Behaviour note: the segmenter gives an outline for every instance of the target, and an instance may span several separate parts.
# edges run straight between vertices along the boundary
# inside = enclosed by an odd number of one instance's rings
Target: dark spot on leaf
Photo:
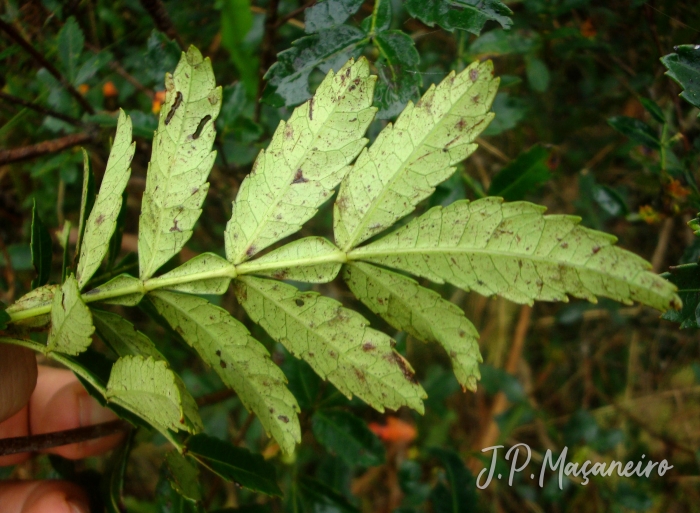
[[[456,358],[457,356],[457,355],[456,351],[452,350],[453,351],[449,351],[451,352],[449,353],[452,358]]]
[[[592,254],[597,254],[601,249],[601,247],[599,246],[594,246],[592,250]]]
[[[477,69],[473,69],[469,71],[469,76],[472,82],[476,82],[478,80],[479,74],[478,70]]]
[[[246,254],[249,258],[250,257],[254,255],[256,251],[256,247],[255,246],[251,246],[247,249]]]
[[[174,223],[172,227],[171,227],[169,231],[172,232],[179,232],[183,231],[179,228],[177,219],[174,219],[173,222]]]
[[[332,350],[331,349],[328,353],[331,358],[335,358],[337,356],[335,352]]]
[[[227,368],[227,365],[225,361],[221,360],[220,363],[221,368]]]
[[[304,306],[305,303],[304,302],[302,299],[296,299],[295,302],[296,305],[300,307]]]
[[[312,120],[313,120],[313,108],[314,98],[311,98],[309,101],[309,119]]]
[[[568,243],[564,242],[562,242],[561,245],[562,248],[564,249],[568,248]]]
[[[406,379],[413,384],[417,384],[417,381],[413,372],[409,368],[407,363],[403,357],[397,353],[392,351],[392,352],[386,355],[387,360],[391,362],[392,361],[397,364]]]
[[[280,420],[285,423],[287,423],[289,422],[289,418],[287,416],[281,415],[277,417]]]
[[[459,332],[458,333],[461,338],[464,338],[466,336],[466,332],[463,330],[459,330]]]
[[[367,352],[376,349],[376,347],[373,343],[369,342],[365,342],[362,346],[363,351]]]
[[[216,354],[219,358],[221,356],[221,352],[222,351],[218,350],[217,349]]]
[[[97,225],[101,225],[104,221],[105,217],[104,214],[100,214],[100,216],[96,219],[96,223]]]
[[[279,280],[284,280],[287,276],[289,271],[285,270],[276,270],[272,275],[272,277]]]
[[[308,178],[307,180],[303,175],[302,169],[300,167],[296,172],[296,173],[292,182],[290,183],[295,184],[304,183],[308,182]]]

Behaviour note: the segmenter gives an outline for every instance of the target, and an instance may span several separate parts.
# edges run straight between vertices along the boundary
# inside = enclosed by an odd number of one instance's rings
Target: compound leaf
[[[173,278],[179,278],[191,276],[193,280],[164,288],[171,290],[195,294],[221,295],[227,291],[231,280],[230,274],[233,266],[226,260],[213,253],[203,253],[189,260],[175,269],[159,277],[157,280],[167,281]],[[216,276],[197,280],[195,275],[205,272],[207,276],[216,275]]]
[[[265,347],[250,335],[246,327],[224,310],[199,297],[164,291],[155,291],[148,295],[158,311],[168,322],[199,354],[203,360],[215,370],[225,384],[235,390],[244,405],[255,413],[268,434],[272,435],[286,453],[293,453],[295,444],[300,441],[300,429],[297,413],[299,409],[295,398],[286,387],[286,379],[282,371],[272,362]]]
[[[252,453],[245,449],[233,446],[229,443],[205,434],[197,434],[189,439],[187,443],[187,452],[199,462],[227,480],[233,481],[248,489],[274,496],[281,496],[282,494],[276,482],[276,473],[273,465],[265,461],[261,455]]]
[[[221,106],[221,87],[216,87],[210,59],[203,59],[201,53],[193,46],[182,56],[174,74],[166,74],[166,100],[160,112],[159,124],[153,140],[152,156],[148,171],[145,191],[143,197],[138,239],[140,274],[141,279],[146,279],[180,250],[191,236],[193,227],[201,212],[201,206],[209,187],[206,180],[215,158],[215,152],[210,151],[215,137],[214,123]]]
[[[235,290],[237,298],[253,321],[259,324],[276,340],[284,345],[293,355],[306,361],[322,378],[331,381],[341,393],[349,397],[355,394],[382,413],[385,407],[395,410],[404,405],[423,413],[422,398],[426,397],[425,392],[415,378],[409,363],[391,347],[393,342],[386,334],[372,329],[361,315],[344,307],[336,301],[311,291],[301,292],[291,285],[267,279],[244,276],[235,281]]]
[[[34,201],[32,213],[31,236],[30,248],[31,252],[32,263],[37,273],[36,278],[32,281],[31,285],[33,289],[45,285],[48,281],[50,276],[52,256],[52,240],[48,231],[39,216],[36,205],[36,201]]]
[[[127,274],[120,274],[106,283],[98,287],[87,292],[86,297],[115,290],[120,290],[122,294],[114,297],[102,300],[103,303],[125,306],[135,306],[140,302],[143,297],[144,293],[142,282],[136,278]],[[133,290],[133,293],[126,293],[129,289]]]
[[[143,333],[135,329],[134,325],[119,315],[102,310],[92,308],[91,310],[95,327],[99,336],[118,356],[122,357],[132,355],[149,356],[157,360],[165,360],[164,356],[160,353],[152,341]]]
[[[673,48],[677,52],[662,57],[661,60],[668,70],[666,74],[680,85],[685,90],[679,95],[695,107],[700,108],[700,45],[680,45]]]
[[[405,5],[410,15],[419,19],[431,27],[437,24],[446,30],[460,29],[479,35],[486,22],[490,20],[497,21],[504,29],[508,29],[513,25],[510,16],[512,12],[506,5],[499,0],[406,0]]]
[[[393,126],[388,124],[369,149],[362,152],[342,183],[334,208],[334,227],[336,244],[346,251],[394,224],[397,220],[413,211],[416,204],[433,193],[435,186],[453,174],[455,165],[473,152],[478,145],[471,143],[495,115],[488,112],[497,90],[499,79],[493,77],[493,64],[488,61],[483,63],[475,62],[455,77],[453,72],[436,87],[432,85],[417,104],[408,104]]]
[[[164,431],[169,429],[174,431],[183,430],[194,432],[201,424],[196,405],[179,378],[168,366],[167,362],[150,357],[136,356],[127,356],[119,359],[113,366],[106,389],[106,397],[108,401],[113,402],[137,414],[159,430]]]
[[[423,287],[408,277],[365,263],[358,262],[345,267],[343,277],[353,293],[358,298],[375,313],[379,315],[395,328],[426,342],[436,342],[443,346],[451,359],[456,378],[464,389],[476,390],[477,381],[480,377],[479,364],[483,361],[479,350],[477,330],[459,307],[441,297],[438,293]]]
[[[98,196],[86,222],[83,241],[80,247],[80,254],[76,276],[81,290],[98,268],[109,250],[110,240],[115,230],[122,205],[122,196],[130,175],[130,166],[135,150],[135,143],[132,143],[132,127],[130,118],[120,109],[115,140],[111,149],[107,165]]]
[[[596,296],[603,296],[628,304],[637,301],[663,311],[682,306],[675,286],[649,270],[650,264],[638,256],[615,246],[616,237],[579,226],[580,217],[542,214],[546,208],[525,202],[503,203],[501,198],[485,198],[473,202],[459,201],[445,208],[435,207],[397,231],[373,243],[353,251],[348,258],[365,260],[402,270],[440,283],[447,282],[466,290],[473,290],[485,296],[497,294],[518,303],[532,304],[533,300],[569,301],[566,294],[596,302]]]
[[[238,264],[275,242],[299,230],[303,224],[317,212],[317,208],[330,197],[332,191],[345,175],[349,164],[358,154],[368,141],[363,136],[376,111],[371,105],[376,77],[369,75],[369,63],[363,58],[356,62],[350,61],[336,73],[330,71],[311,100],[296,108],[289,120],[280,123],[267,149],[260,152],[251,172],[243,181],[233,206],[233,215],[226,228],[226,254],[229,261]]]
[[[51,311],[51,327],[48,338],[47,349],[71,355],[76,355],[88,348],[92,341],[92,335],[95,329],[92,322],[92,316],[89,309],[84,303],[79,291],[77,281],[71,274],[54,296]]]
[[[292,242],[249,263],[245,263],[236,267],[239,274],[253,273],[258,275],[267,276],[282,280],[290,280],[311,283],[326,283],[332,281],[340,271],[341,265],[338,261],[338,257],[341,253],[337,247],[325,238],[311,236]],[[319,263],[321,256],[328,256],[328,263]],[[313,263],[309,264],[309,257],[314,257]]]

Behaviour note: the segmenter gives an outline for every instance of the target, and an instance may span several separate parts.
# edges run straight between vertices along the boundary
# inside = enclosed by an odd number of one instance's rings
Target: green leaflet
[[[216,87],[210,59],[203,59],[199,51],[191,46],[181,59],[173,75],[166,74],[166,101],[161,110],[158,128],[154,136],[151,161],[149,166],[140,219],[138,240],[140,273],[141,279],[146,279],[180,250],[191,236],[193,227],[201,212],[201,206],[209,187],[206,180],[215,158],[215,152],[210,151],[215,137],[214,122],[221,106],[221,87]]]
[[[472,290],[487,296],[497,294],[518,303],[532,304],[533,300],[568,301],[567,294],[596,302],[596,296],[603,296],[628,304],[637,301],[662,311],[682,305],[675,286],[649,270],[650,264],[634,254],[614,246],[616,240],[614,236],[579,226],[580,218],[561,215],[542,215],[546,208],[525,202],[503,203],[500,198],[485,198],[474,202],[458,201],[447,207],[435,207],[402,228],[371,244],[355,250],[348,255],[348,259],[371,261],[424,277],[439,283],[448,282],[466,290]]]
[[[363,136],[376,111],[371,105],[376,77],[369,75],[369,63],[362,57],[357,62],[349,61],[336,74],[330,71],[311,100],[296,108],[287,122],[281,121],[267,149],[259,153],[251,172],[242,183],[233,206],[233,215],[227,226],[225,236],[227,260],[239,264],[275,242],[299,230],[303,224],[317,212],[317,208],[330,197],[332,190],[343,179],[350,163],[358,154],[368,141]]]
[[[436,342],[443,346],[451,360],[456,377],[463,389],[476,390],[477,381],[480,377],[479,364],[483,361],[479,350],[477,330],[459,307],[444,299],[436,292],[420,286],[413,280],[396,273],[369,264],[357,262],[345,267],[343,277],[353,293],[358,298],[375,313],[379,315],[395,328],[426,342]]]
[[[315,411],[312,418],[312,429],[316,440],[332,454],[339,456],[347,465],[376,466],[385,462],[385,449],[382,443],[368,427],[365,421],[349,412],[337,410],[322,410]]]
[[[266,279],[244,276],[235,282],[235,290],[237,298],[253,321],[261,325],[273,338],[281,343],[294,355],[309,363],[322,378],[330,380],[340,392],[349,397],[355,394],[376,409],[383,412],[385,407],[395,410],[404,405],[423,413],[422,398],[426,397],[424,390],[416,380],[410,364],[392,348],[393,341],[385,334],[370,328],[368,321],[359,314],[343,307],[336,301],[313,292],[301,292],[291,285]]]
[[[91,212],[95,202],[95,180],[94,175],[87,151],[81,147],[83,158],[83,176],[81,202],[77,237],[76,250],[74,261],[74,266],[78,257],[81,253],[81,249],[83,242],[87,219]]]
[[[196,502],[201,501],[202,495],[199,480],[199,469],[187,458],[176,451],[171,451],[166,454],[165,461],[167,472],[167,477],[172,487],[176,492],[192,502]]]
[[[134,293],[128,293],[112,298],[102,300],[103,303],[125,306],[135,306],[142,300],[144,293],[143,286],[141,281],[127,274],[121,274],[104,284],[85,293],[86,297],[102,294],[115,290],[124,290],[133,289]]]
[[[169,367],[166,362],[140,356],[127,356],[119,359],[113,366],[106,389],[107,400],[129,409],[149,422],[160,430],[183,430],[195,432],[201,423],[194,401],[184,387],[181,381]]]
[[[419,19],[431,27],[437,24],[446,30],[462,29],[479,36],[486,22],[491,20],[496,21],[505,29],[509,29],[513,22],[509,16],[513,13],[501,0],[406,0],[405,5],[410,15]]]
[[[696,45],[680,45],[673,48],[676,52],[662,57],[661,61],[668,70],[666,74],[681,86],[684,90],[680,95],[683,99],[700,109],[700,48]]]
[[[493,64],[488,61],[483,63],[475,62],[455,77],[453,72],[437,86],[431,86],[416,105],[408,104],[393,126],[389,125],[383,130],[369,149],[362,152],[342,183],[334,208],[334,228],[336,244],[346,251],[391,226],[399,219],[413,211],[417,203],[432,194],[435,186],[448,178],[455,170],[454,165],[469,156],[478,146],[471,143],[495,116],[489,111],[498,87],[499,79],[493,77]]]
[[[91,310],[95,327],[100,338],[111,347],[118,356],[122,357],[132,355],[149,356],[157,360],[166,360],[158,350],[150,339],[143,333],[135,329],[134,325],[119,315],[109,312],[92,308]]]
[[[92,335],[95,329],[92,323],[92,317],[89,309],[83,301],[79,291],[77,281],[71,274],[54,296],[51,311],[51,328],[49,333],[47,347],[48,351],[55,351],[71,355],[77,355],[87,349],[92,341]]]
[[[130,175],[130,166],[135,150],[135,143],[132,143],[132,127],[130,118],[120,109],[115,140],[111,149],[107,165],[98,196],[86,222],[83,241],[80,247],[80,255],[76,276],[81,290],[98,268],[108,251],[111,237],[115,230],[122,203],[122,196]]]
[[[338,262],[339,257],[344,258],[344,254],[332,243],[324,238],[311,236],[292,242],[254,261],[237,266],[237,274],[246,274],[253,273],[258,275],[267,276],[282,280],[291,280],[310,283],[326,283],[332,281],[337,275],[342,264]],[[328,264],[320,262],[325,255],[328,259]],[[313,258],[313,263],[309,262],[309,258]]]
[[[296,400],[286,387],[287,380],[281,370],[272,362],[265,347],[250,335],[246,327],[224,310],[199,297],[164,291],[155,291],[148,295],[158,311],[179,334],[198,352],[202,359],[214,369],[226,385],[235,390],[244,405],[255,413],[268,434],[272,435],[286,453],[293,453],[295,444],[300,441],[300,428],[297,414],[299,410]]]
[[[219,272],[222,276],[197,280],[193,278],[193,281],[171,286],[164,287],[170,290],[196,294],[201,294],[220,295],[225,293],[229,286],[231,280],[231,276],[235,274],[235,270],[231,264],[226,260],[213,253],[204,253],[195,257],[173,270],[155,279],[165,282],[172,278],[194,275],[201,273],[214,274]]]
[[[44,306],[52,303],[55,293],[61,288],[57,285],[44,285],[29,292],[23,296],[5,310],[9,314],[17,313],[32,308]],[[41,316],[27,318],[16,322],[19,325],[31,327],[39,327],[47,324],[50,320],[50,314],[40,315]]]

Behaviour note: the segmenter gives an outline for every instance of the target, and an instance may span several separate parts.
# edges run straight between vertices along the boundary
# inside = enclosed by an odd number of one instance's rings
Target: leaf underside
[[[483,63],[475,62],[456,76],[453,72],[437,86],[431,86],[416,105],[408,104],[393,126],[389,124],[380,134],[369,149],[362,152],[342,183],[334,208],[334,228],[336,244],[346,251],[393,225],[398,220],[413,211],[417,203],[434,193],[435,186],[447,179],[455,170],[454,165],[468,157],[478,147],[472,142],[487,126],[495,114],[489,112],[500,80],[493,77],[493,64],[488,61]]]
[[[201,206],[209,187],[206,180],[215,158],[215,152],[210,151],[215,137],[214,123],[221,107],[221,88],[216,86],[210,60],[204,59],[197,49],[191,47],[182,57],[173,75],[166,74],[166,100],[161,110],[158,127],[153,140],[152,156],[147,175],[146,189],[143,197],[138,236],[140,277],[146,279],[178,252],[190,238],[195,223],[201,213]]]
[[[157,291],[148,295],[158,311],[168,322],[199,354],[203,360],[215,370],[225,384],[235,391],[247,409],[255,413],[268,434],[272,435],[286,453],[292,453],[295,445],[300,441],[300,428],[297,415],[299,408],[294,397],[286,387],[286,379],[280,368],[272,362],[265,347],[250,335],[246,327],[224,310],[199,297],[164,291]]]
[[[376,111],[371,105],[376,77],[369,76],[369,63],[363,58],[356,62],[350,61],[336,73],[329,72],[312,99],[295,109],[289,120],[280,123],[267,149],[260,152],[250,173],[242,183],[233,206],[233,215],[226,228],[225,237],[227,259],[235,264],[240,263],[277,241],[299,230],[303,224],[315,214],[319,206],[330,198],[331,192],[346,174],[349,165],[367,143],[364,134]]]
[[[51,328],[48,339],[47,347],[48,351],[55,351],[72,355],[77,355],[84,351],[91,344],[94,328],[90,311],[83,301],[78,288],[77,280],[71,275],[66,280],[61,289],[57,291],[53,299],[51,311]]]
[[[650,271],[650,264],[635,254],[614,246],[617,240],[614,236],[579,226],[580,218],[562,215],[542,215],[546,208],[525,202],[503,203],[502,199],[489,197],[472,202],[458,201],[445,208],[436,207],[393,233],[373,243],[353,251],[351,257],[384,265],[441,283],[447,282],[466,290],[473,290],[485,296],[497,294],[518,303],[532,304],[533,300],[568,301],[568,295],[596,302],[596,296],[606,297],[628,304],[637,301],[662,311],[680,307],[681,303],[674,285]]]
[[[408,406],[422,413],[423,409],[422,399],[426,397],[424,390],[416,380],[410,364],[392,348],[393,342],[390,337],[369,327],[368,321],[359,314],[343,307],[336,301],[313,292],[301,292],[291,285],[266,279],[244,276],[235,282],[236,296],[252,320],[262,326],[272,338],[283,344],[293,355],[309,363],[318,375],[332,382],[340,392],[349,397],[356,395],[382,413],[385,407],[395,410],[402,406]]]

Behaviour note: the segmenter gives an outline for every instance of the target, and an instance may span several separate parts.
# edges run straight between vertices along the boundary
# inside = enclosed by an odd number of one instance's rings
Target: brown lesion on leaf
[[[300,307],[304,306],[305,304],[305,302],[301,299],[296,299],[295,302],[296,305]]]
[[[289,423],[289,419],[288,417],[283,415],[279,415],[277,418],[283,422],[285,423]]]
[[[252,257],[256,252],[256,247],[253,245],[251,245],[246,251],[246,256],[248,257]]]
[[[369,342],[365,342],[362,346],[363,351],[367,352],[372,351],[375,349],[376,349],[376,345],[371,342],[367,341]]]
[[[271,276],[276,279],[281,280],[285,280],[288,275],[288,271],[287,269],[283,269],[281,270],[276,270]]]
[[[178,221],[177,219],[173,219],[173,225],[170,229],[169,231],[172,233],[173,232],[182,232],[181,228],[178,225]]]
[[[469,71],[469,76],[472,82],[476,82],[477,81],[479,77],[479,73],[477,69],[473,69]]]
[[[296,172],[292,181],[291,184],[296,184],[305,183],[310,181],[303,176],[303,172],[301,168],[300,167]]]
[[[309,101],[309,119],[312,120],[313,120],[313,112],[314,98],[311,98]]]
[[[414,384],[418,383],[415,377],[415,373],[409,368],[407,363],[405,359],[399,354],[393,351],[387,354],[385,358],[390,362],[395,363],[399,368],[406,379],[410,382]]]
[[[592,249],[592,254],[594,255],[598,253],[601,249],[601,247],[596,245]]]
[[[96,220],[95,222],[98,226],[102,224],[104,222],[105,218],[104,214],[100,214]]]
[[[228,368],[227,367],[227,365],[225,361],[221,360],[220,361],[220,365],[222,369]]]

